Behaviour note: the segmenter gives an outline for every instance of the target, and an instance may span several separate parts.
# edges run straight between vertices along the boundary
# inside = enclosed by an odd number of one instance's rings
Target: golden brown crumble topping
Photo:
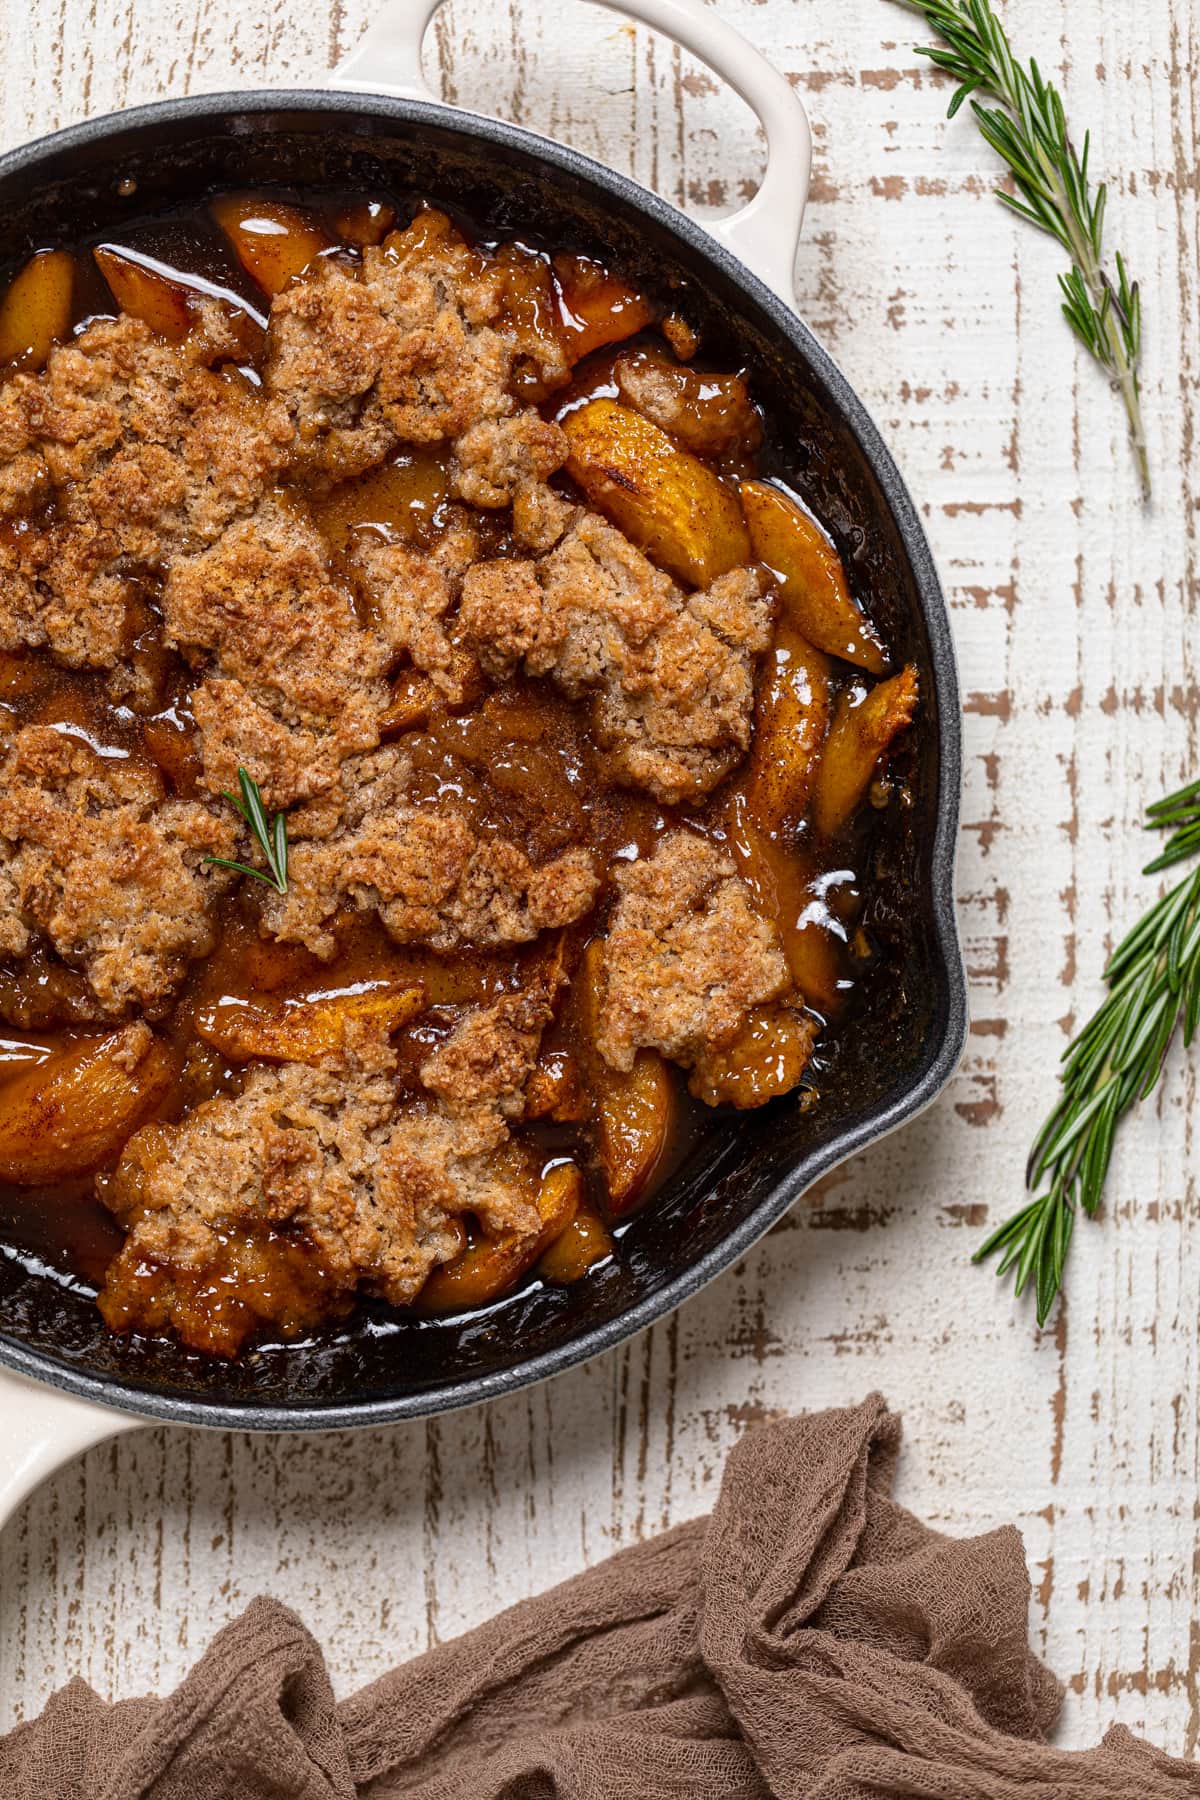
[[[653,1191],[674,1132],[699,1129],[676,1070],[705,1105],[761,1106],[802,1081],[842,967],[843,921],[812,922],[813,842],[842,834],[917,701],[915,670],[873,690],[885,652],[849,594],[837,554],[800,506],[756,476],[762,424],[742,373],[697,369],[697,335],[588,258],[477,245],[433,207],[395,231],[392,205],[322,213],[236,196],[212,206],[230,268],[256,285],[266,321],[107,247],[96,263],[120,305],[0,377],[0,1017],[32,1035],[0,1072],[0,1157],[6,1190],[76,1195],[86,1176],[123,1235],[103,1273],[100,1308],[114,1330],[173,1331],[191,1346],[232,1356],[256,1333],[296,1334],[367,1297],[453,1309],[501,1295],[554,1244],[547,1278],[568,1279],[612,1246],[605,1227]],[[257,208],[278,222],[274,235],[242,229]]]
[[[120,1018],[136,1007],[152,1017],[163,1012],[189,963],[214,947],[216,898],[229,881],[222,871],[204,865],[205,855],[230,855],[237,839],[232,820],[193,802],[165,798],[162,778],[153,765],[130,758],[103,758],[68,727],[28,726],[15,734],[0,765],[0,842],[5,850],[0,898],[0,943],[8,956],[22,956],[40,932],[67,964],[85,971],[99,1017]]]

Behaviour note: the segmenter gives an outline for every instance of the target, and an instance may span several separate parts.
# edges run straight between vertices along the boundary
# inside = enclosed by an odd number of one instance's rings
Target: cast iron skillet
[[[942,1088],[960,1056],[966,1029],[964,981],[953,911],[952,873],[960,778],[959,706],[950,629],[934,565],[913,504],[879,435],[848,383],[797,316],[728,250],[662,200],[579,154],[504,124],[423,102],[352,91],[210,96],[172,101],[68,129],[0,160],[0,272],[40,246],[119,233],[122,223],[218,189],[348,187],[422,193],[452,203],[492,228],[603,256],[701,325],[705,352],[719,364],[747,363],[772,419],[774,454],[832,529],[896,657],[919,664],[923,700],[908,772],[913,806],[893,809],[877,858],[870,922],[884,953],[861,1012],[822,1082],[822,1104],[806,1114],[785,1100],[760,1113],[731,1118],[626,1232],[617,1259],[572,1291],[533,1288],[462,1322],[415,1321],[368,1310],[348,1328],[301,1346],[263,1347],[234,1366],[203,1360],[170,1343],[110,1337],[89,1296],[10,1260],[0,1260],[0,1363],[72,1394],[161,1420],[236,1428],[315,1429],[382,1423],[473,1403],[556,1373],[617,1343],[672,1309],[743,1254],[823,1171],[918,1113]]]

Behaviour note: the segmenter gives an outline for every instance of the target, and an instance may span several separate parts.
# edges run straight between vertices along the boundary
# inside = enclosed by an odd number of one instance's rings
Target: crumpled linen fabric
[[[901,1427],[878,1395],[858,1405],[759,1427],[730,1454],[714,1513],[633,1548],[404,1665],[338,1705],[319,1646],[292,1611],[263,1597],[221,1632],[174,1695],[106,1704],[79,1680],[57,1693],[40,1716],[0,1741],[0,1794],[7,1800],[554,1800],[1069,1800],[1156,1800],[1200,1793],[1200,1767],[1164,1756],[1117,1727],[1093,1750],[1067,1753],[1046,1743],[1063,1691],[1027,1647],[1030,1586],[1020,1538],[1012,1527],[959,1541],[929,1530],[890,1498]]]

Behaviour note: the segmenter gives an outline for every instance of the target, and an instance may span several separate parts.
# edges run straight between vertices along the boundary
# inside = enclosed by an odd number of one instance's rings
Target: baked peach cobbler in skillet
[[[825,533],[763,461],[764,419],[742,374],[708,368],[692,327],[589,259],[487,237],[436,209],[349,198],[309,206],[234,195],[102,244],[40,252],[11,278],[0,312],[0,1040],[0,1238],[16,1253],[95,1286],[106,1323],[233,1356],[252,1338],[290,1337],[348,1312],[359,1295],[437,1313],[484,1305],[527,1276],[568,1283],[611,1254],[621,1220],[659,1188],[718,1107],[820,1103],[820,1041],[869,972],[873,949],[856,874],[874,814],[905,799],[887,758],[918,704],[915,670],[894,667]]]

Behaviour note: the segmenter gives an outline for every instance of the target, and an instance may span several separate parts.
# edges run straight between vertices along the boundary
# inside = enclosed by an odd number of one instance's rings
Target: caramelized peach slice
[[[433,1271],[420,1293],[419,1306],[425,1312],[461,1311],[480,1306],[506,1293],[572,1223],[582,1202],[584,1191],[583,1175],[573,1163],[556,1164],[541,1178],[536,1203],[541,1224],[537,1231],[490,1237],[482,1234],[450,1262]]]
[[[13,364],[32,369],[43,367],[55,343],[66,337],[71,324],[75,261],[67,251],[40,251],[29,260],[14,278],[0,303],[0,365]]]
[[[821,746],[828,732],[831,708],[828,658],[805,641],[787,618],[778,625],[768,667],[756,701],[756,728],[745,788],[747,809],[763,831],[776,831],[787,821],[797,821],[806,810],[818,768]]]
[[[794,846],[784,842],[762,827],[750,812],[744,792],[732,792],[729,803],[730,845],[742,879],[748,883],[764,916],[773,921],[779,931],[793,981],[806,1002],[825,1015],[835,1011],[839,1002],[840,958],[838,940],[824,921],[824,910],[816,901],[812,870]]]
[[[560,254],[552,262],[558,288],[561,329],[570,361],[575,364],[596,349],[625,340],[649,325],[656,314],[650,302],[588,257]]]
[[[480,664],[473,654],[455,645],[450,651],[447,672],[456,684],[456,696],[452,701],[431,677],[411,667],[402,670],[392,683],[391,701],[379,720],[381,736],[386,738],[426,726],[439,707],[451,714],[475,706],[483,691],[484,683]]]
[[[872,624],[851,600],[842,563],[832,544],[811,518],[785,494],[766,483],[752,480],[741,483],[741,499],[756,558],[778,574],[784,607],[799,631],[817,648],[879,675],[887,668],[886,655]]]
[[[427,1005],[424,986],[400,987],[390,984],[376,984],[361,991],[288,1001],[267,1006],[239,999],[224,999],[200,1010],[195,1021],[198,1036],[237,1062],[260,1058],[274,1061],[317,1063],[343,1049],[349,1030],[360,1024],[390,1035],[414,1019]]]
[[[613,369],[621,400],[672,436],[685,449],[704,457],[718,457],[736,449],[752,451],[761,440],[761,425],[743,378],[735,374],[714,374],[684,367],[653,349],[635,349],[620,355]]]
[[[597,1052],[589,1057],[585,1075],[591,1098],[596,1151],[606,1185],[610,1213],[619,1219],[633,1209],[651,1181],[667,1149],[675,1120],[676,1096],[673,1079],[664,1059],[656,1050],[646,1048],[638,1051],[631,1072],[614,1071]],[[597,1034],[602,943],[596,939],[587,947],[578,978],[577,1004],[587,1041],[594,1046]]]
[[[432,678],[416,669],[409,668],[402,671],[393,684],[389,705],[379,719],[380,737],[388,738],[426,725],[441,696]]]
[[[304,947],[261,935],[244,921],[237,929],[230,923],[215,956],[216,969],[210,964],[210,971],[218,976],[215,986],[207,991],[232,996],[240,995],[249,1004],[257,1004],[259,995],[269,994],[281,996],[275,1004],[282,1008],[287,994],[294,993],[313,977],[313,957]],[[369,969],[360,976],[366,986],[377,972]],[[416,976],[396,984],[407,987],[416,985]],[[347,986],[356,976],[347,977]]]
[[[521,346],[521,353],[514,359],[509,384],[520,399],[536,404],[569,381],[570,351],[560,309],[558,290],[548,260],[519,243],[506,243],[497,252],[496,264],[503,284],[502,317]]]
[[[632,1210],[650,1183],[668,1145],[675,1112],[675,1090],[669,1070],[659,1053],[648,1048],[639,1051],[629,1074],[610,1071],[600,1081],[594,1098],[597,1149],[607,1185],[610,1212],[619,1219]]]
[[[897,737],[911,722],[917,705],[919,688],[917,670],[911,665],[864,694],[860,687],[845,690],[839,699],[814,789],[813,815],[818,831],[828,838],[834,836],[848,820],[865,795],[879,761]]]
[[[578,944],[572,928],[561,928],[542,934],[535,946],[523,979],[524,986],[541,988],[552,1003],[570,980],[572,971],[578,960]],[[551,1054],[544,1046],[540,1066],[546,1066]],[[560,1061],[570,1063],[573,1059],[554,1052]]]
[[[188,288],[120,248],[105,245],[94,249],[93,257],[120,310],[144,323],[154,332],[171,342],[183,341],[192,327],[193,317]]]
[[[816,1022],[791,1008],[777,1005],[755,1007],[738,1039],[723,1049],[709,1049],[697,1060],[688,1082],[691,1093],[708,1105],[731,1104],[740,1109],[755,1108],[795,1089],[810,1059],[817,1034]]]
[[[752,561],[753,553],[738,501],[708,466],[676,446],[663,430],[635,411],[607,398],[597,398],[562,421],[570,446],[567,469],[591,502],[658,564],[691,586],[701,589],[732,568]]]
[[[115,1158],[134,1131],[148,1118],[170,1089],[175,1071],[167,1050],[140,1024],[104,1035],[78,1040],[0,1088],[0,1179],[25,1186],[53,1182],[88,1173]]]
[[[680,362],[688,362],[697,354],[700,344],[699,333],[681,313],[673,311],[664,317],[661,323],[661,333]]]
[[[260,197],[242,195],[223,197],[213,202],[212,211],[217,224],[227,236],[242,267],[268,295],[275,297],[295,278],[301,275],[322,253],[332,247],[332,240],[314,217],[289,204]]]
[[[562,1234],[543,1255],[538,1265],[538,1272],[545,1279],[556,1285],[569,1285],[578,1280],[591,1268],[613,1252],[613,1239],[605,1224],[592,1209],[583,1205]]]
[[[563,1049],[543,1052],[526,1085],[524,1116],[526,1120],[549,1118],[559,1123],[579,1121],[589,1116],[578,1060]]]
[[[364,199],[349,204],[341,210],[335,220],[335,230],[340,239],[357,248],[379,245],[396,224],[396,211],[388,202],[375,199]]]

